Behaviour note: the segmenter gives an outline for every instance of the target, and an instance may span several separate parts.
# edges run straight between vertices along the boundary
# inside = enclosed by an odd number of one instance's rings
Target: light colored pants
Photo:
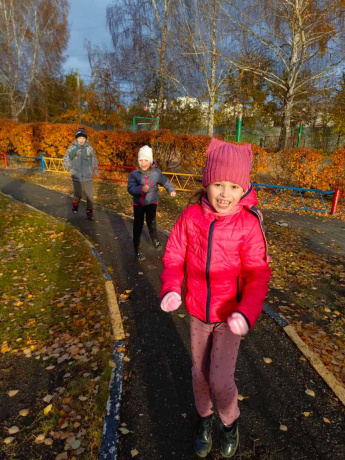
[[[191,315],[190,327],[191,333],[192,363],[193,361],[192,374],[193,389],[196,407],[198,412],[201,417],[205,417],[210,415],[214,412],[213,397],[214,397],[219,416],[225,425],[230,425],[233,421],[239,417],[240,413],[238,406],[238,391],[235,382],[234,376],[237,358],[241,337],[234,335],[225,322],[214,324],[206,324]]]
[[[82,198],[83,190],[85,194],[87,202],[87,209],[92,209],[93,207],[93,182],[91,179],[90,181],[86,181],[81,183],[76,181],[71,181],[73,182],[74,192],[74,196],[80,201]]]

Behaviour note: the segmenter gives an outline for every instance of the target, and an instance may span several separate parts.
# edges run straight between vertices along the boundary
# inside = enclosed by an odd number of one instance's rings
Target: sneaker
[[[136,254],[136,257],[139,262],[142,262],[146,260],[146,258],[144,254],[140,251],[139,250]]]
[[[221,422],[221,429],[220,450],[223,457],[228,458],[233,457],[238,447],[239,441],[238,422],[239,421],[235,420],[232,427],[228,428]]]
[[[198,456],[202,458],[206,457],[211,450],[212,446],[212,440],[211,433],[212,427],[213,415],[206,417],[199,417],[196,433],[194,440],[194,448],[195,452]]]
[[[154,239],[153,242],[152,240],[154,248],[158,250],[161,249],[162,245],[161,247],[161,244],[158,239]]]

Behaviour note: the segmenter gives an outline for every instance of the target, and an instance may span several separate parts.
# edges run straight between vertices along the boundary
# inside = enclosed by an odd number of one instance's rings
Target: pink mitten
[[[161,302],[161,309],[166,312],[171,312],[177,309],[178,309],[182,302],[181,300],[181,296],[177,293],[173,291],[166,293]]]
[[[246,335],[249,330],[248,324],[242,314],[236,312],[231,315],[228,318],[227,322],[230,329],[232,333],[239,336],[243,336]]]

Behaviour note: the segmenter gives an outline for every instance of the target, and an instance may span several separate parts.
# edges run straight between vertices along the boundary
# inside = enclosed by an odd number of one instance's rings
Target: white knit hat
[[[142,160],[146,160],[150,161],[151,165],[153,162],[153,155],[152,150],[149,146],[145,145],[146,146],[141,147],[138,153],[138,161]]]

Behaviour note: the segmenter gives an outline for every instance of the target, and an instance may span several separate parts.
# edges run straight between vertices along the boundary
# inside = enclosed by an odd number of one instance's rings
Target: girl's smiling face
[[[151,162],[150,161],[145,159],[142,159],[138,161],[139,167],[144,171],[148,170],[151,166]]]
[[[237,205],[244,193],[243,189],[240,185],[233,183],[229,181],[220,181],[212,183],[206,187],[206,189],[208,200],[213,207],[217,213],[224,214],[228,213],[232,209]]]

